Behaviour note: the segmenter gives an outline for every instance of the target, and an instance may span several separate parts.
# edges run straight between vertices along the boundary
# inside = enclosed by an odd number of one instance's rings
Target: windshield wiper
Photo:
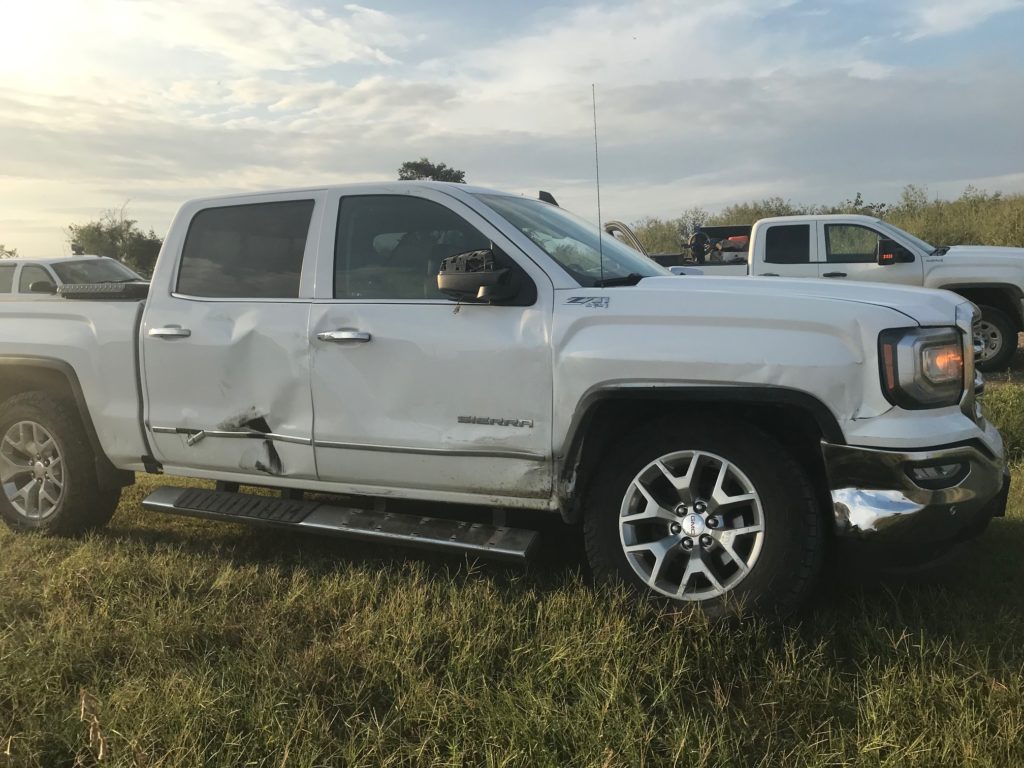
[[[602,280],[597,280],[592,283],[592,287],[633,286],[640,282],[645,277],[637,273],[630,273],[629,275],[617,277],[606,278]]]
[[[949,250],[951,246],[939,246],[934,249],[930,255],[937,256],[941,256],[946,254]]]

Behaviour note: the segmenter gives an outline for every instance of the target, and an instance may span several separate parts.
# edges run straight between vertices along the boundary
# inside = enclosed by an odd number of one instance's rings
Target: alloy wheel
[[[65,483],[64,464],[58,443],[46,428],[34,421],[20,421],[12,425],[7,431],[0,444],[0,481],[8,501],[19,515],[32,520],[41,520],[50,516],[57,508],[63,496]]]
[[[697,601],[719,597],[734,588],[751,572],[761,551],[764,537],[764,517],[760,496],[752,483],[739,467],[719,455],[702,451],[681,451],[665,455],[648,464],[634,477],[625,494],[620,508],[619,523],[620,540],[626,559],[637,576],[652,590],[676,600]]]

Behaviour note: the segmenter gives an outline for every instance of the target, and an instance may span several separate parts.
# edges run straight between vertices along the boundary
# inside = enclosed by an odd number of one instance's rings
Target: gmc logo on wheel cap
[[[694,513],[690,513],[683,519],[682,524],[683,530],[686,535],[692,537],[700,535],[705,530],[705,523],[701,516]]]

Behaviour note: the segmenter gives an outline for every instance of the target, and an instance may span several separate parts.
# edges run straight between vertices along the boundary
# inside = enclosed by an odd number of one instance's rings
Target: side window
[[[23,265],[19,280],[19,293],[28,293],[32,284],[38,282],[45,282],[55,286],[55,282],[50,274],[44,267],[37,265]]]
[[[848,224],[826,224],[825,229],[825,235],[827,255],[827,261],[831,263],[873,263],[877,261],[878,243],[881,236],[875,231],[863,226]]]
[[[0,293],[11,293],[13,290],[13,282],[15,270],[17,265],[13,264],[9,264],[7,265],[0,265]]]
[[[297,298],[304,251],[314,205],[313,199],[209,208],[198,212],[191,221],[182,254],[176,291],[184,295],[215,298]]]
[[[798,224],[796,225],[777,225],[769,227],[765,239],[765,262],[776,264],[807,264],[810,260],[810,224]]]
[[[437,290],[436,278],[442,259],[457,253],[488,248],[491,242],[465,220],[444,206],[425,199],[401,195],[369,195],[343,198],[339,208],[335,255],[334,297],[342,299],[445,300],[445,296]]]

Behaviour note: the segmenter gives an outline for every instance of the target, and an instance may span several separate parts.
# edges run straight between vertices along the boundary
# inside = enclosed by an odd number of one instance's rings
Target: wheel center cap
[[[703,518],[699,515],[691,512],[682,519],[682,525],[683,533],[690,537],[694,537],[698,536],[704,532],[706,527]]]
[[[36,479],[43,479],[46,474],[46,468],[41,461],[38,461],[33,464],[33,474]]]

